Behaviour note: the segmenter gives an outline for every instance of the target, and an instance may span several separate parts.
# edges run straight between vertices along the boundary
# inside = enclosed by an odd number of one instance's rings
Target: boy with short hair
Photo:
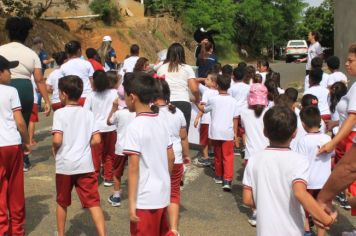
[[[309,170],[309,162],[307,158],[290,150],[289,146],[292,139],[295,135],[297,124],[297,118],[294,112],[290,108],[278,106],[275,106],[267,111],[264,117],[264,132],[270,141],[270,146],[263,151],[250,158],[244,174],[243,183],[244,187],[243,192],[243,203],[252,207],[257,207],[257,235],[303,235],[304,231],[304,214],[302,207],[310,212],[313,217],[324,225],[328,226],[334,223],[336,215],[330,216],[320,207],[316,201],[307,191],[307,187]]]
[[[8,85],[10,81],[11,77],[10,69],[17,67],[19,63],[18,61],[9,61],[0,55],[0,131],[1,129],[0,138],[0,235],[24,235],[25,211],[24,181],[23,164],[23,158],[24,152],[29,155],[30,151],[30,143],[27,128],[21,112],[21,105],[18,93],[16,89]]]
[[[67,207],[71,205],[71,190],[75,186],[78,196],[84,208],[88,208],[91,214],[99,236],[106,236],[104,217],[100,205],[100,198],[98,190],[98,181],[94,169],[91,151],[91,146],[101,143],[99,131],[95,125],[94,114],[90,111],[80,106],[78,102],[83,90],[83,81],[77,76],[70,75],[60,79],[58,84],[61,102],[66,106],[54,112],[52,132],[53,136],[53,150],[56,160],[56,179],[57,201],[57,227],[59,236],[64,236],[66,218],[67,214]]]
[[[347,86],[348,80],[345,74],[340,71],[339,72],[340,64],[340,59],[336,56],[331,56],[326,60],[328,68],[331,73],[330,75],[329,73],[328,84],[328,88],[332,88],[330,87],[335,83],[340,81],[346,84]]]

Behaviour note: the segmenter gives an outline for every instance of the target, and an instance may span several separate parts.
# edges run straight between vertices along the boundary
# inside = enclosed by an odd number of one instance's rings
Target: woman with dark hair
[[[195,98],[195,103],[199,103],[200,99],[200,95],[198,85],[195,81],[195,74],[191,66],[187,65],[185,61],[185,54],[184,49],[182,45],[178,43],[173,43],[169,48],[167,54],[167,58],[164,63],[159,69],[157,73],[160,76],[164,76],[170,88],[171,92],[170,100],[172,104],[179,108],[183,113],[186,119],[187,127],[189,127],[191,116],[191,109],[192,109],[190,101],[189,90],[190,90]]]
[[[310,43],[308,50],[308,54],[307,57],[302,59],[298,59],[298,62],[307,62],[306,67],[306,75],[308,75],[312,67],[311,66],[311,62],[313,58],[318,57],[323,57],[323,50],[319,42],[320,38],[320,36],[318,32],[312,31],[308,33],[308,40]]]
[[[24,17],[23,18],[17,17],[11,17],[6,20],[5,29],[8,33],[10,43],[0,46],[0,54],[10,61],[19,61],[19,66],[11,70],[11,80],[10,85],[16,88],[19,94],[22,109],[22,113],[27,126],[29,125],[30,118],[34,101],[33,88],[31,81],[31,76],[35,78],[35,83],[45,102],[45,115],[48,116],[51,110],[51,105],[42,73],[42,67],[41,62],[36,52],[24,45],[25,40],[26,40],[33,25],[31,19]],[[24,171],[28,171],[30,164],[27,154],[24,160]]]
[[[208,74],[208,71],[211,70],[218,61],[217,57],[213,52],[213,44],[210,42],[203,42],[202,45],[200,52],[197,59],[198,73],[198,77],[201,78],[206,78]]]

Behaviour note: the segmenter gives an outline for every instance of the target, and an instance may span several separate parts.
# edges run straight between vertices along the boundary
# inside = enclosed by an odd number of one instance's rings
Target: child
[[[247,100],[250,89],[250,85],[244,82],[243,79],[243,68],[245,67],[236,67],[233,72],[233,82],[229,90],[228,91],[231,96],[238,102],[238,108],[241,112],[241,110],[247,108],[248,104],[247,105]]]
[[[343,82],[346,86],[348,82],[348,80],[345,74],[339,71],[340,65],[340,59],[336,56],[331,56],[326,60],[328,68],[331,73],[330,75],[329,73],[328,84],[328,88],[330,88],[334,83],[339,82]]]
[[[110,70],[112,71],[108,71],[107,70],[106,75],[109,81],[109,89],[113,89],[117,91],[119,87],[120,82],[121,82],[118,74],[117,71],[116,71]]]
[[[320,116],[320,112],[317,107],[313,106],[309,106],[303,108],[300,113],[300,117],[302,121],[303,126],[307,134],[299,140],[296,152],[308,158],[310,164],[309,169],[309,173],[307,189],[308,191],[315,199],[331,173],[331,159],[332,153],[324,154],[317,156],[318,151],[323,145],[331,140],[330,136],[327,135],[320,132],[320,124],[321,120]],[[311,235],[309,223],[308,214],[305,223],[305,235]],[[318,236],[324,235],[324,230],[318,229]]]
[[[319,68],[315,68],[310,71],[309,76],[309,83],[310,87],[304,94],[304,95],[308,94],[312,94],[318,98],[318,105],[321,115],[321,119],[325,121],[327,120],[331,120],[331,115],[328,103],[329,90],[326,88],[320,85],[320,83],[322,80],[323,71]]]
[[[341,98],[347,94],[347,88],[345,83],[343,82],[335,82],[330,88],[330,99],[329,99],[331,115],[331,119],[327,124],[327,129],[332,131],[332,135],[334,136],[338,133],[339,127],[339,114],[336,110],[337,105],[341,99]]]
[[[200,110],[194,122],[194,127],[197,127],[200,121],[200,130],[199,128],[200,136],[200,144],[202,148],[202,154],[203,156],[197,160],[197,164],[200,166],[207,166],[211,165],[209,157],[208,152],[210,141],[208,136],[209,130],[209,126],[211,123],[211,115],[209,114],[205,114],[202,112]],[[205,106],[209,99],[213,97],[218,95],[219,93],[217,89],[217,74],[210,72],[209,72],[207,77],[205,80],[205,84],[208,89],[203,90],[202,100],[199,106],[201,110]],[[203,85],[199,85],[200,88]]]
[[[86,55],[88,60],[91,64],[93,67],[94,71],[100,70],[104,70],[104,68],[100,61],[100,56],[98,54],[97,50],[96,50],[93,48],[88,48],[86,51]]]
[[[316,57],[312,59],[311,64],[311,68],[314,69],[321,69],[322,71],[323,63],[323,59],[320,57]],[[322,78],[320,82],[320,86],[327,88],[328,86],[329,75],[326,73],[322,72]],[[304,85],[304,92],[305,92],[311,87],[309,81],[310,76],[308,75],[306,75]]]
[[[33,146],[37,145],[37,143],[34,139],[35,129],[35,122],[36,124],[39,120],[38,113],[39,109],[38,100],[38,96],[36,91],[37,87],[33,76],[31,76],[31,81],[33,88],[34,97],[34,101],[29,123],[28,130],[30,140],[30,144]],[[29,169],[24,167],[24,171],[28,170]]]
[[[202,110],[205,113],[210,112],[211,116],[211,124],[209,128],[209,137],[213,142],[215,157],[215,176],[214,181],[218,184],[223,184],[223,190],[227,191],[231,191],[231,187],[233,178],[234,158],[234,141],[237,141],[237,137],[238,117],[239,115],[237,107],[237,102],[227,92],[231,83],[231,77],[222,75],[218,75],[217,80],[217,86],[219,95],[209,98],[205,106]]]
[[[65,52],[61,51],[62,52],[54,53],[52,56],[56,62],[56,63],[59,67],[50,73],[46,81],[47,87],[47,91],[52,94],[51,100],[52,104],[52,108],[54,112],[58,109],[63,107],[59,98],[58,84],[58,80],[62,77],[62,75],[60,71],[60,67],[64,64],[67,59],[67,56]]]
[[[266,78],[266,76],[271,70],[269,66],[269,62],[267,60],[263,59],[262,60],[258,60],[257,63],[257,71],[256,73],[261,75],[262,77],[262,82],[260,83],[265,84]]]
[[[66,106],[54,112],[52,132],[53,134],[53,150],[56,160],[56,179],[57,201],[57,224],[59,236],[64,236],[65,227],[67,212],[67,207],[71,205],[71,196],[72,188],[75,187],[83,207],[89,209],[99,236],[106,236],[103,213],[100,207],[100,198],[98,190],[98,180],[94,170],[91,151],[91,146],[96,145],[100,143],[100,137],[98,128],[96,127],[94,115],[93,113],[79,106],[79,102],[83,89],[83,81],[77,76],[65,76],[59,80],[60,101]]]
[[[252,66],[245,66],[243,74],[244,72],[243,81],[247,84],[252,84],[255,79],[256,75],[256,69]]]
[[[124,80],[123,84],[125,91],[125,100],[129,111],[136,112],[136,118],[127,126],[126,133],[124,140],[124,149],[123,153],[128,156],[129,163],[128,170],[128,198],[131,235],[165,235],[170,232],[167,217],[167,207],[170,202],[170,171],[172,170],[174,162],[174,155],[166,123],[158,114],[153,113],[149,104],[153,102],[157,97],[158,93],[155,80],[151,77],[144,73],[136,73],[131,76],[132,78]]]
[[[314,198],[307,192],[306,188],[308,181],[309,162],[307,158],[290,150],[289,146],[292,139],[295,135],[297,124],[297,118],[294,112],[290,108],[278,106],[275,106],[267,111],[263,118],[264,122],[264,132],[270,141],[270,146],[250,158],[244,174],[243,183],[243,203],[252,207],[257,207],[258,211],[257,220],[257,235],[303,235],[304,231],[304,215],[302,206],[311,213],[313,217],[324,225],[328,226],[335,222],[336,214],[331,216],[326,213],[318,204]]]
[[[0,204],[0,213],[1,217],[0,226],[0,235],[24,235],[25,213],[24,179],[23,168],[23,158],[24,152],[29,155],[31,148],[27,128],[21,112],[21,106],[18,93],[15,88],[8,86],[11,76],[10,69],[17,67],[20,63],[17,61],[9,61],[0,55],[0,128],[1,132],[0,139],[0,194],[1,199]]]
[[[279,72],[270,71],[266,76],[266,80],[270,79],[274,80],[277,86],[277,87],[279,94],[284,94],[285,91],[281,88],[281,84],[280,79],[281,81],[280,74]]]
[[[133,72],[148,72],[150,70],[150,66],[149,61],[148,59],[144,57],[140,57],[137,61],[134,67]]]
[[[274,106],[274,99],[278,97],[279,95],[278,87],[277,83],[273,80],[271,79],[269,79],[265,81],[264,85],[266,86],[268,93],[267,97],[268,99],[268,103],[267,107],[270,108]]]
[[[232,79],[233,71],[233,67],[231,65],[227,64],[223,66],[221,70],[221,74],[230,78],[230,80]]]
[[[309,106],[313,106],[318,107],[319,101],[317,97],[313,95],[309,94],[307,94],[303,96],[301,100],[301,108],[304,108]],[[320,128],[320,132],[322,133],[326,133],[326,125],[324,121],[322,120],[321,119]],[[299,132],[303,133],[304,136],[306,133],[305,129],[303,127],[303,130]]]
[[[175,159],[173,169],[171,175],[171,189],[170,204],[168,208],[168,216],[171,230],[175,235],[179,235],[178,230],[179,215],[180,195],[180,183],[182,179],[184,171],[184,163],[190,163],[189,150],[189,145],[187,136],[186,123],[183,113],[178,109],[174,106],[170,104],[170,90],[168,84],[165,80],[161,79],[157,79],[157,83],[159,90],[159,96],[155,103],[159,108],[159,114],[163,119],[167,121],[167,125],[173,146],[173,148]]]
[[[101,162],[103,164],[104,176],[104,186],[109,187],[113,185],[113,175],[112,171],[113,163],[113,159],[115,155],[116,131],[116,127],[113,125],[107,125],[107,118],[109,114],[112,109],[112,105],[115,99],[118,98],[117,91],[109,88],[110,83],[105,71],[95,71],[93,77],[93,84],[94,92],[89,95],[85,101],[84,108],[88,109],[94,113],[96,123],[100,132],[102,142],[98,145],[94,147],[93,152],[94,157],[93,158],[96,173],[99,175]]]

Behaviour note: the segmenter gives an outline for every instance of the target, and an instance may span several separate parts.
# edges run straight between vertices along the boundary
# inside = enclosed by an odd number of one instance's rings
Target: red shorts
[[[130,228],[131,236],[166,236],[171,235],[170,232],[168,220],[167,215],[167,208],[163,208],[159,209],[150,210],[146,209],[138,209],[136,210],[136,214],[140,221],[136,222],[130,222]]]
[[[100,198],[98,190],[98,180],[94,172],[90,172],[92,173],[87,173],[74,175],[70,175],[56,174],[57,203],[61,206],[65,208],[71,205],[71,193],[74,186],[75,186],[77,193],[83,207],[84,208],[89,208],[93,207],[100,206]]]
[[[113,174],[116,178],[120,179],[123,175],[126,163],[128,158],[124,155],[116,155],[113,160]]]
[[[321,119],[324,121],[332,120],[331,119],[331,115],[329,114],[327,115],[321,115]]]
[[[209,124],[201,124],[200,127],[200,145],[202,145],[207,146],[209,143],[208,133],[209,129]]]
[[[335,165],[344,155],[344,154],[350,150],[353,144],[353,139],[356,135],[356,131],[352,131],[347,135],[349,136],[345,137],[341,142],[340,141],[336,147],[335,152]]]
[[[53,111],[55,111],[59,109],[64,107],[61,102],[57,103],[53,103],[52,106]]]
[[[180,202],[181,195],[180,194],[180,182],[181,182],[184,170],[183,164],[174,164],[171,176],[171,191],[170,202],[173,203],[179,204]]]
[[[36,104],[34,103],[32,107],[32,111],[30,117],[30,121],[33,122],[37,122],[39,121],[38,114],[38,104]]]

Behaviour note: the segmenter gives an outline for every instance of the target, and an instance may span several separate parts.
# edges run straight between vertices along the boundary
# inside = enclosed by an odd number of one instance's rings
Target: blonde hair
[[[102,42],[102,43],[99,49],[98,48],[98,53],[100,57],[101,63],[102,65],[106,65],[105,64],[107,57],[108,52],[111,47],[111,42],[109,41],[105,41],[107,42]]]

